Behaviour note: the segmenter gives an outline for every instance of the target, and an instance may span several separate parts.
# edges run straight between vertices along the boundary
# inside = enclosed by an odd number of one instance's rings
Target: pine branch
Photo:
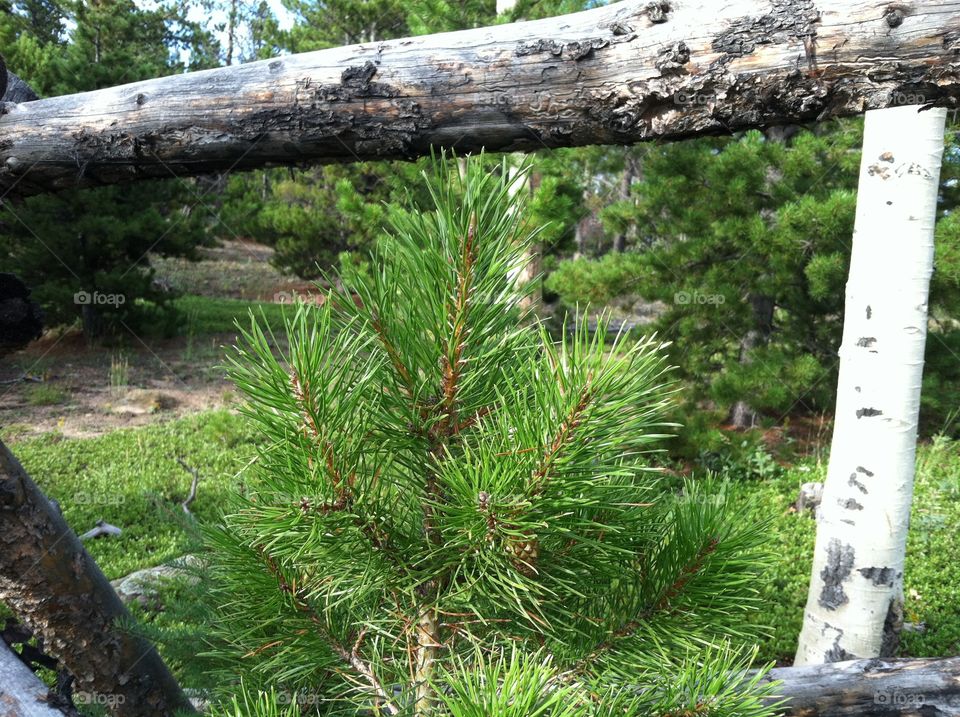
[[[416,394],[416,387],[409,371],[403,362],[398,351],[390,340],[385,331],[383,325],[377,312],[374,309],[371,313],[371,325],[375,334],[380,342],[396,372],[404,384],[404,388],[409,396],[412,397]]]
[[[313,416],[309,382],[300,378],[295,370],[291,370],[290,379],[292,392],[300,408],[301,415],[304,419],[304,430],[310,434],[313,443],[320,443],[323,447],[324,462],[334,493],[334,501],[315,506],[306,498],[301,499],[300,505],[301,511],[305,513],[313,511],[326,515],[330,513],[351,510],[355,504],[354,488],[357,476],[353,471],[346,479],[336,464],[334,447],[331,442],[324,439],[322,433]],[[387,555],[394,563],[398,564],[390,549],[387,538],[380,532],[372,521],[365,520],[359,515],[354,515],[354,524],[375,548]]]
[[[299,407],[301,416],[304,422],[304,433],[311,443],[322,445],[325,465],[334,491],[335,502],[323,505],[324,512],[345,510],[352,502],[352,486],[355,478],[353,474],[346,482],[334,461],[334,451],[333,446],[324,436],[314,417],[309,381],[299,377],[295,369],[291,369],[290,376],[291,389]]]
[[[698,552],[692,561],[686,565],[674,582],[670,585],[660,598],[651,612],[655,612],[665,610],[676,597],[681,593],[684,588],[695,575],[700,572],[707,557],[716,551],[719,541],[716,537],[711,537],[706,544]]]
[[[459,269],[454,299],[448,311],[448,322],[452,330],[450,342],[452,349],[452,360],[446,354],[443,358],[443,376],[441,389],[443,397],[444,418],[444,429],[447,435],[454,435],[458,432],[457,403],[459,384],[464,364],[463,355],[468,330],[467,321],[473,287],[473,271],[476,260],[475,245],[477,226],[477,218],[475,212],[471,217],[467,235],[464,240],[461,255],[461,265]]]
[[[481,419],[488,415],[494,410],[494,406],[490,405],[482,408],[473,415],[456,425],[454,433],[458,434],[478,424]]]
[[[477,229],[477,218],[475,212],[471,216],[467,234],[463,241],[453,300],[447,310],[448,326],[451,331],[447,352],[442,358],[441,398],[440,409],[442,413],[437,430],[429,431],[430,455],[434,461],[443,460],[451,439],[455,438],[459,431],[457,403],[464,361],[463,356],[469,331],[468,315],[474,284],[475,244]],[[436,608],[428,607],[421,611],[416,628],[416,647],[414,653],[415,672],[414,677],[417,693],[415,708],[418,714],[429,712],[434,700],[431,681],[438,649],[442,648],[441,625]],[[438,546],[442,544],[442,537],[436,525],[436,517],[433,505],[443,501],[444,497],[438,483],[435,464],[427,467],[425,499],[422,503],[424,532],[431,543]],[[448,575],[442,575],[422,587],[427,594],[439,594],[448,581]]]
[[[400,710],[391,699],[390,695],[371,668],[360,656],[359,651],[363,636],[363,630],[350,650],[344,647],[331,633],[326,623],[307,601],[300,595],[296,585],[289,582],[273,559],[261,545],[254,547],[266,567],[276,580],[281,591],[290,596],[296,610],[307,617],[317,628],[320,635],[334,653],[345,663],[362,677],[377,699],[385,701],[379,707],[391,715],[399,714]]]
[[[682,591],[689,582],[702,568],[708,556],[715,552],[719,544],[719,540],[712,536],[688,564],[684,566],[675,580],[664,591],[654,606],[642,611],[638,617],[628,620],[613,632],[610,637],[599,644],[584,658],[579,661],[573,669],[576,673],[581,674],[589,669],[590,665],[602,655],[613,649],[617,642],[633,635],[640,627],[644,621],[649,619],[654,613],[666,610],[670,604]]]
[[[592,372],[590,372],[582,389],[577,402],[563,421],[538,466],[533,470],[530,491],[532,495],[538,495],[542,493],[549,479],[550,470],[554,462],[565,446],[569,445],[573,440],[576,429],[580,426],[583,416],[593,397],[591,392]]]

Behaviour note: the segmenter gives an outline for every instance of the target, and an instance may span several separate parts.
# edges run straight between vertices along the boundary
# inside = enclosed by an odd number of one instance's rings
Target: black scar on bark
[[[895,580],[901,575],[897,571],[889,567],[867,567],[858,569],[858,572],[866,578],[872,581],[874,585],[881,586],[892,587]]]
[[[871,306],[868,305],[866,308],[866,320],[870,320],[872,316],[872,310]]]
[[[847,510],[855,510],[859,511],[864,509],[864,506],[853,498],[849,498],[844,501],[840,501],[840,505]]]
[[[378,70],[372,61],[367,61],[363,66],[352,66],[345,69],[341,75],[341,83],[357,86],[362,86],[369,83]]]
[[[873,408],[861,408],[856,411],[856,417],[859,419],[863,417],[873,417],[883,415],[883,413],[881,410]]]
[[[657,0],[648,4],[643,11],[647,16],[650,22],[654,24],[665,23],[668,19],[668,14],[671,9],[670,4],[664,0]]]
[[[655,61],[655,65],[662,75],[667,74],[680,74],[686,72],[684,65],[690,61],[690,54],[689,49],[685,42],[681,41],[672,45],[668,45],[661,48],[658,52],[658,56]]]
[[[896,598],[892,598],[888,607],[888,611],[885,617],[881,640],[880,653],[880,657],[891,657],[896,655],[899,645],[903,622],[903,614],[902,603]],[[925,714],[921,709],[920,714]],[[940,714],[938,710],[935,714]]]
[[[857,344],[858,347],[871,347],[876,343],[877,339],[874,337],[862,337],[858,339]]]
[[[341,86],[322,86],[319,92],[328,94],[328,99],[347,100],[355,98],[376,97],[389,98],[396,97],[399,93],[395,88],[385,83],[372,81],[378,71],[376,64],[369,60],[362,65],[346,67],[341,74]]]
[[[820,574],[824,584],[818,601],[821,606],[829,610],[834,610],[849,601],[844,591],[842,584],[849,576],[853,568],[855,556],[853,548],[848,544],[842,544],[835,538],[830,540],[827,549],[827,561]]]
[[[824,653],[824,659],[825,663],[843,662],[847,660],[856,659],[856,656],[844,650],[839,644],[841,638],[843,637],[844,631],[825,622],[825,629],[831,629],[837,632],[832,647]]]
[[[553,40],[538,39],[538,40],[520,43],[515,50],[515,55],[520,57],[542,53],[548,53],[553,56],[578,61],[591,57],[595,51],[608,46],[612,42],[606,38],[593,38],[588,40],[563,43]]]
[[[848,485],[858,488],[862,494],[868,494],[868,491],[865,485],[858,480],[857,473],[855,472],[850,474],[848,481]]]
[[[715,51],[726,54],[728,58],[739,57],[752,53],[758,45],[774,44],[797,38],[814,38],[816,34],[815,24],[820,20],[819,12],[815,7],[813,0],[773,0],[771,10],[766,14],[755,18],[745,17],[712,40],[712,46]]]

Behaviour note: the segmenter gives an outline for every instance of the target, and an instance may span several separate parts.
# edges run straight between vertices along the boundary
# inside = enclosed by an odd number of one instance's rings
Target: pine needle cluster
[[[768,715],[767,688],[747,671],[750,655],[740,648],[750,636],[742,613],[755,605],[752,583],[762,564],[763,528],[747,525],[726,510],[714,487],[687,486],[681,496],[667,489],[648,459],[669,430],[662,417],[670,400],[671,383],[657,339],[605,342],[605,326],[594,332],[580,323],[557,342],[519,313],[516,277],[535,233],[525,222],[523,174],[475,158],[458,163],[440,158],[426,179],[435,209],[392,213],[392,226],[367,278],[329,291],[321,305],[299,305],[288,320],[285,343],[251,323],[231,361],[229,375],[246,398],[245,413],[263,434],[263,447],[245,478],[246,491],[211,534],[219,631],[248,692],[222,714],[414,715],[584,717],[606,715]]]

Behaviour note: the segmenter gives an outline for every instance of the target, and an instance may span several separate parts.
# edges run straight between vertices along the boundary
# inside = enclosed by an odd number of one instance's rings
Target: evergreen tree
[[[29,84],[31,88],[41,96],[49,93],[52,87],[54,74],[52,68],[61,52],[66,14],[60,3],[29,0],[19,0],[7,4],[0,13],[0,45],[8,68]]]
[[[264,435],[263,447],[245,480],[246,491],[212,532],[214,602],[222,607],[217,624],[233,683],[241,675],[246,696],[222,714],[280,715],[279,703],[297,698],[315,714],[499,715],[769,715],[757,677],[747,677],[746,612],[755,604],[752,584],[762,563],[763,529],[728,513],[710,486],[670,493],[644,457],[661,440],[670,384],[658,342],[617,340],[611,348],[581,325],[559,344],[524,322],[516,307],[513,273],[535,235],[523,211],[524,194],[510,191],[525,173],[490,172],[475,158],[462,169],[451,163],[438,165],[428,184],[434,207],[395,214],[370,278],[330,293],[323,305],[300,305],[287,322],[289,349],[281,358],[255,321],[231,361],[230,375],[247,400],[243,411]]]
[[[65,192],[29,198],[20,206],[0,204],[0,261],[20,275],[34,290],[45,311],[48,325],[71,322],[79,316],[88,335],[173,326],[174,318],[167,302],[169,295],[153,287],[148,253],[190,255],[194,246],[205,238],[199,212],[191,212],[195,193],[190,182],[175,180]],[[179,51],[189,44],[192,66],[202,65],[209,59],[210,38],[167,5],[151,10],[141,9],[131,0],[59,3],[29,2],[17,8],[16,16],[0,26],[0,32],[15,34],[18,63],[33,55],[42,61],[24,68],[25,78],[52,94],[84,91],[171,73],[181,66]],[[58,34],[56,27],[71,27]]]
[[[798,134],[788,142],[774,141],[755,131],[738,138],[698,140],[649,148],[642,163],[643,180],[634,184],[629,201],[609,206],[602,217],[614,231],[633,230],[631,252],[564,263],[547,283],[569,303],[605,303],[628,294],[666,304],[656,326],[674,345],[671,356],[693,389],[688,398],[696,404],[706,400],[733,419],[741,403],[774,419],[797,410],[832,410],[844,291],[856,198],[855,192],[862,121],[846,121]],[[958,301],[956,260],[943,233],[954,231],[952,219],[944,224],[938,243],[938,276],[931,295],[935,305],[946,307]],[[932,336],[929,347],[935,352],[949,339]]]
[[[355,265],[359,257],[365,257],[380,236],[389,207],[399,205],[425,165],[422,161],[411,164],[403,162],[366,162],[343,166],[325,166],[302,170],[267,170],[231,176],[221,199],[223,225],[230,233],[253,238],[276,247],[275,266],[304,278],[315,278],[334,267]],[[318,3],[301,0],[284,0],[284,5],[296,20],[290,29],[280,32],[274,23],[258,29],[251,26],[251,38],[262,32],[260,53],[303,52],[360,42],[373,42],[415,34],[470,27],[496,15],[493,2],[453,3],[427,1],[410,4],[393,0],[342,1]]]

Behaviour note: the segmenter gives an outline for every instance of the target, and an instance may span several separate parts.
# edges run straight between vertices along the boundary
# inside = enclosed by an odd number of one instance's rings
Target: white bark
[[[48,688],[13,652],[4,642],[0,639],[0,714],[18,717],[63,717],[63,713],[47,704]]]
[[[913,486],[917,422],[927,323],[928,289],[933,266],[933,234],[943,142],[945,111],[936,109],[918,113],[916,106],[870,111],[866,116],[858,199],[846,301],[834,433],[818,528],[810,589],[796,660],[799,665],[872,657],[891,651],[902,615],[902,585],[905,548]]]

